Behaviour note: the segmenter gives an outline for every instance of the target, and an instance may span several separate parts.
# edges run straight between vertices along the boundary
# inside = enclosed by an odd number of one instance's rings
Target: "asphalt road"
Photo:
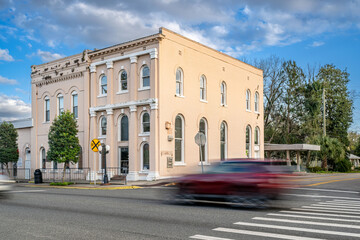
[[[345,174],[347,175],[308,176],[301,179],[294,179],[293,183],[298,185],[284,196],[283,200],[273,203],[269,209],[258,210],[250,209],[235,209],[225,205],[210,204],[184,205],[166,204],[161,200],[168,188],[148,188],[121,190],[92,190],[43,188],[20,186],[14,188],[11,199],[0,199],[0,239],[156,239],[208,239],[213,240],[246,239],[294,239],[298,240],[315,239],[360,239],[360,174]]]

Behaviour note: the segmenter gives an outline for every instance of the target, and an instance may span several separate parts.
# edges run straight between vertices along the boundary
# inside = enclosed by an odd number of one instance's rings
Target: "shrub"
[[[309,172],[313,172],[312,173],[323,171],[323,169],[321,167],[317,166],[315,167],[310,167],[308,168]]]
[[[341,160],[335,163],[335,165],[334,170],[340,172],[347,172],[351,170],[351,164],[349,160],[342,159],[344,160]]]
[[[74,184],[73,182],[53,182],[49,184],[52,186],[66,186]]]

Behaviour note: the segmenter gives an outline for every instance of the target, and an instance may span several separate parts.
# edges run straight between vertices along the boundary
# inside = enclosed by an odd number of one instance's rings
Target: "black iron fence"
[[[17,180],[25,180],[29,181],[32,178],[31,173],[31,169],[27,168],[7,168],[9,169],[4,168],[0,168],[0,174],[5,175],[7,175],[10,179]]]
[[[76,168],[68,168],[64,170],[63,168],[53,169],[55,168],[48,168],[46,169],[40,169],[42,173],[42,177],[43,181],[48,182],[60,182],[64,180],[64,181],[69,182],[86,182],[90,180],[89,173],[90,175],[90,168],[84,168],[80,169]]]

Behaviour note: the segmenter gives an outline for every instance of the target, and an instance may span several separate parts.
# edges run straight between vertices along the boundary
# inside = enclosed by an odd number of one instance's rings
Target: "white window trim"
[[[123,91],[119,91],[115,94],[119,95],[129,93],[129,91],[127,90]]]
[[[181,95],[179,95],[175,94],[175,97],[181,98],[185,98],[185,96]]]
[[[50,107],[50,98],[47,96],[45,96],[44,101],[44,122],[42,123],[49,123],[51,118],[50,117],[50,112],[51,114]],[[46,108],[47,110],[46,103],[48,99],[49,103],[49,120],[46,120]]]
[[[74,115],[73,109],[74,105],[74,95],[77,95],[78,101],[78,106],[77,104],[78,112],[78,116],[74,119],[79,119],[79,96],[77,92],[75,91],[73,91],[71,95],[71,111]]]
[[[106,121],[106,123],[107,125],[107,120],[106,116],[101,116],[99,120],[99,137],[97,138],[101,138],[105,139],[107,135],[107,133],[108,129],[106,125],[106,129],[106,135],[103,135],[102,132],[102,128],[101,123],[103,118],[104,119],[105,117]]]
[[[41,165],[40,169],[45,170],[46,168],[46,151],[44,147],[41,147],[40,150],[40,157]],[[42,154],[43,149],[45,152],[45,168],[43,168],[43,152]]]
[[[119,117],[118,126],[118,142],[127,142],[129,141],[129,139],[127,141],[125,140],[121,140],[121,122],[124,116],[125,118],[125,115],[128,119],[128,138],[129,138],[129,118],[126,114],[122,114],[120,118]]]
[[[144,170],[143,167],[144,169],[143,162],[144,162],[143,155],[143,149],[145,144],[148,144],[149,146],[149,168],[151,167],[150,158],[150,144],[147,142],[143,142],[140,147],[140,161],[141,161],[140,165],[141,167],[139,173],[147,173],[151,170],[150,169]]]
[[[185,149],[185,131],[184,127],[185,123],[183,116],[180,114],[179,114],[175,117],[175,121],[174,128],[175,129],[176,122],[176,118],[179,116],[181,120],[182,127],[181,132],[182,130],[181,147],[181,161],[175,161],[175,146],[176,138],[174,133],[174,165],[183,165],[185,164],[184,159]]]
[[[201,89],[201,83],[203,80],[203,86],[204,92],[203,96],[204,94],[203,99],[200,94],[200,101],[206,101],[207,103],[207,79],[205,75],[201,75],[200,80],[200,91]]]
[[[128,75],[126,70],[125,69],[121,69],[123,70],[120,70],[118,77],[119,75],[119,82],[118,80],[119,86],[117,94],[119,93],[119,94],[128,92],[129,88],[128,83]],[[124,72],[126,72],[127,76],[126,83],[127,81],[127,89],[125,90],[120,89],[122,88],[121,79],[121,74]]]
[[[145,110],[145,111],[142,112],[140,117],[141,119],[141,130],[139,134],[140,137],[140,135],[142,136],[146,136],[150,135],[151,129],[151,117],[149,112]],[[148,132],[144,132],[143,129],[144,131],[143,122],[143,117],[146,112],[149,116],[150,131]]]
[[[151,76],[150,67],[146,64],[145,64],[141,67],[140,72],[140,88],[138,88],[138,91],[149,90],[151,87]],[[150,86],[143,86],[143,69],[146,67],[150,68],[149,69],[149,82]]]
[[[227,106],[227,87],[225,82],[223,81],[220,86],[221,97],[221,106]],[[224,103],[223,100],[223,94],[224,96]],[[221,90],[222,88],[223,90],[222,92]]]
[[[179,90],[180,92],[178,93],[176,92],[177,90],[175,85],[175,93],[176,91],[175,95],[178,96],[184,96],[184,87],[183,72],[181,68],[178,68],[176,71],[175,78],[176,86],[178,82],[177,79],[177,74],[178,70],[180,73],[180,82],[179,80],[180,86]]]
[[[254,101],[255,99],[254,104],[255,102],[254,107],[254,111],[255,113],[259,113],[260,105],[260,97],[258,92],[255,92],[255,97]]]
[[[224,120],[221,124],[221,125],[224,124],[225,128],[224,127],[225,131],[225,139],[224,143],[225,141],[224,148],[225,148],[224,151],[224,159],[227,159],[228,157],[228,127],[226,122]],[[221,143],[221,126],[220,128],[220,145]],[[221,151],[220,153],[220,159],[221,157]]]
[[[99,95],[97,96],[98,98],[107,96],[107,93],[105,94],[102,93],[102,79],[104,75],[106,78],[107,79],[106,82],[106,86],[108,86],[108,82],[107,80],[108,80],[106,75],[105,74],[101,74],[99,78]]]
[[[208,161],[208,141],[209,143],[208,136],[208,124],[206,119],[205,118],[201,118],[199,124],[199,131],[200,129],[200,124],[201,120],[204,120],[205,124],[205,134],[206,138],[205,151],[205,156],[202,157],[204,157],[203,161],[204,165],[206,163],[207,165]],[[199,158],[199,162],[200,164],[198,165],[201,165],[201,162]]]
[[[64,101],[64,97],[60,92],[57,96],[57,112],[58,116],[61,114],[60,109],[60,99],[62,98],[63,109],[65,112]]]
[[[209,102],[206,100],[205,100],[200,99],[200,102],[207,103]]]
[[[247,125],[246,129],[246,133],[247,131],[248,127],[250,129],[249,138],[249,156],[245,156],[248,158],[252,158],[252,140],[253,142],[252,137],[252,129],[250,125]],[[246,142],[245,146],[245,150],[247,150],[246,147],[247,142],[246,141],[246,134],[245,135],[245,142]],[[245,152],[246,154],[246,151]]]
[[[251,93],[249,89],[246,91],[246,111],[251,112]]]

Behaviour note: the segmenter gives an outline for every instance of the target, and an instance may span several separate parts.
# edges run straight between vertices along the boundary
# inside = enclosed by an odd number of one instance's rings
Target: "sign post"
[[[92,150],[92,151],[97,152],[99,151],[99,147],[101,147],[101,144],[99,140],[95,138],[95,139],[92,140],[90,146]],[[94,185],[96,185],[96,162],[94,157]]]
[[[109,183],[107,172],[106,161],[106,154],[109,153],[110,147],[109,145],[105,145],[103,142],[98,148],[101,154],[101,159],[104,164],[104,172],[103,183],[104,185],[108,185]]]
[[[198,132],[195,137],[195,141],[196,143],[199,147],[200,159],[202,171],[202,173],[204,173],[203,164],[203,159],[204,157],[201,149],[206,143],[206,135],[202,132]]]

